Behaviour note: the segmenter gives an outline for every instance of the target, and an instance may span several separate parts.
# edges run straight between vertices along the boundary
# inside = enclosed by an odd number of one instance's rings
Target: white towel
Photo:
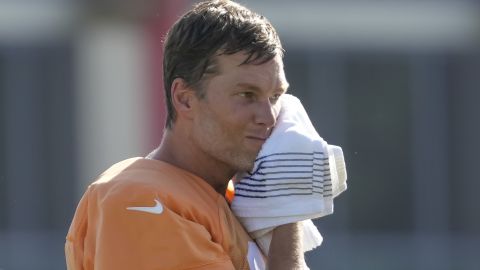
[[[318,218],[333,213],[333,198],[346,189],[346,173],[342,150],[339,146],[328,145],[317,133],[300,101],[294,96],[286,94],[280,98],[281,108],[276,125],[271,135],[264,144],[256,160],[252,171],[241,174],[235,182],[235,196],[232,202],[231,208],[265,255],[268,255],[273,229],[280,225],[295,222],[301,222],[303,229],[303,245],[304,251],[308,251],[320,245],[323,239],[311,219]]]

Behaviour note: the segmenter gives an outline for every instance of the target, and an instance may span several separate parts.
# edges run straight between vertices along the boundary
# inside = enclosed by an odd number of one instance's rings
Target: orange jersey
[[[87,189],[78,206],[66,239],[65,250],[68,270],[81,270],[100,269],[104,270],[139,269],[254,269],[259,260],[264,260],[255,245],[231,211],[223,196],[219,195],[209,184],[195,175],[164,162],[139,158],[133,158],[121,162],[113,166],[105,172]]]

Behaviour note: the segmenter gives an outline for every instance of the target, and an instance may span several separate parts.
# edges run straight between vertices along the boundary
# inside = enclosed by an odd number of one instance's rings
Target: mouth
[[[251,140],[260,142],[262,143],[266,141],[267,137],[257,136],[246,136],[246,138]]]
[[[260,151],[261,147],[262,147],[266,140],[266,137],[256,136],[246,136],[246,142],[251,146],[253,146],[253,148],[256,152]]]

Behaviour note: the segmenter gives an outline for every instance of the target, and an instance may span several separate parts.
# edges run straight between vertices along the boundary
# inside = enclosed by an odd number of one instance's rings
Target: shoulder
[[[188,266],[196,269],[203,266],[209,269],[233,269],[231,262],[221,243],[221,229],[219,224],[218,209],[214,196],[203,190],[204,186],[195,177],[168,164],[157,163],[142,159],[134,159],[121,162],[108,169],[90,186],[84,196],[81,211],[85,222],[74,222],[69,233],[67,246],[72,246],[71,250],[80,249],[96,250],[97,254],[95,260],[101,269],[138,269],[138,261],[151,266],[156,266],[160,269],[179,269]],[[178,256],[180,250],[183,256]],[[136,247],[132,251],[129,247]]]
[[[218,195],[209,187],[207,183],[195,176],[170,164],[163,162],[141,158],[133,158],[117,163],[100,175],[94,183],[89,186],[88,195],[93,207],[103,210],[113,211],[119,209],[123,210],[132,207],[154,206],[157,202],[161,203],[163,208],[167,209],[186,219],[200,223],[206,223],[215,222],[218,217]]]

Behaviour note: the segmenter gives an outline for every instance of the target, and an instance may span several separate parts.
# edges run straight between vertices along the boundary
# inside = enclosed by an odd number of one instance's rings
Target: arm
[[[267,269],[284,270],[298,270],[303,269],[304,263],[305,265],[302,244],[300,223],[292,223],[279,226],[274,229],[269,251],[268,258]]]

